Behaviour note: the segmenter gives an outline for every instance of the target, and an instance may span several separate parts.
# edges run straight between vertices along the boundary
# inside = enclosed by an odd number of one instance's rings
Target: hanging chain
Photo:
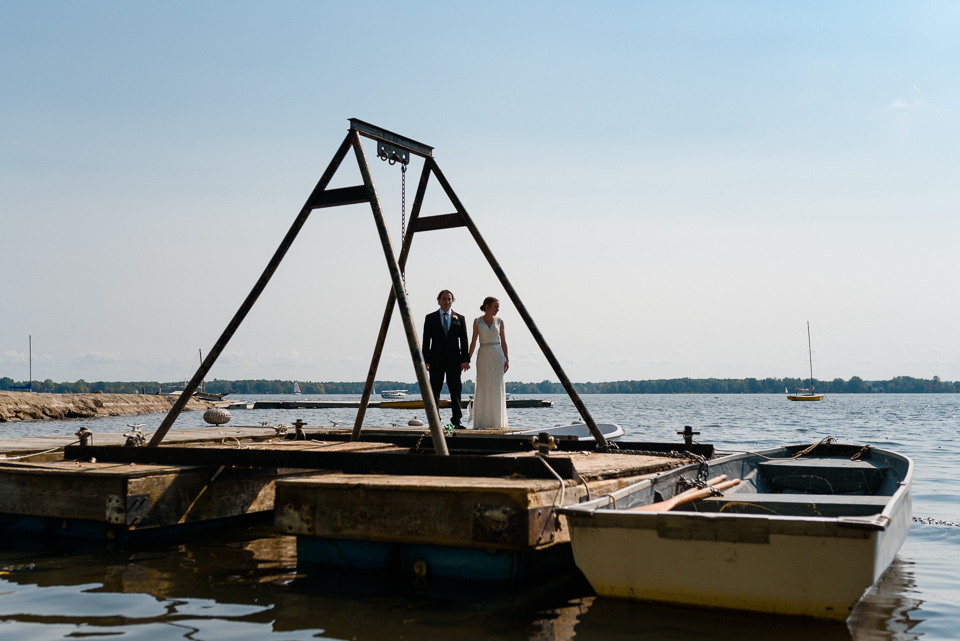
[[[402,215],[401,228],[401,255],[403,254],[403,250],[406,244],[405,221],[405,184],[406,164],[402,164],[401,168],[402,178],[402,204],[401,211]],[[401,272],[401,278],[405,284],[405,264],[400,266]]]
[[[406,244],[406,223],[405,182],[407,165],[409,162],[409,152],[389,143],[382,141],[378,141],[378,157],[383,161],[387,161],[391,166],[399,162],[401,165],[402,181],[401,228],[401,255]],[[400,271],[400,275],[405,287],[405,269],[401,266]]]

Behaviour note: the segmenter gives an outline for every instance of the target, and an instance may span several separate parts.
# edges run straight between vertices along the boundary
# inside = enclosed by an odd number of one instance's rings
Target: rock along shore
[[[163,412],[168,412],[178,398],[174,395],[120,394],[91,393],[87,394],[46,394],[26,392],[0,391],[0,423],[15,421],[37,419],[64,419],[130,415]],[[191,398],[184,409],[189,410],[203,410],[214,407],[215,403]]]

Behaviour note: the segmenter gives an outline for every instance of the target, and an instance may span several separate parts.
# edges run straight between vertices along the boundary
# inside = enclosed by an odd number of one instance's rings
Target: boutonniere
[[[459,320],[457,315],[453,314],[455,315],[452,315],[452,320],[455,322]]]

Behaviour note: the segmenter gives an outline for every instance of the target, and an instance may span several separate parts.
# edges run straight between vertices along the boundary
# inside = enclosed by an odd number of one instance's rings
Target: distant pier
[[[262,401],[248,402],[242,401],[225,405],[226,409],[315,409],[338,408],[360,408],[360,400],[352,401],[335,400],[325,401],[303,400],[278,400],[276,401]],[[369,401],[367,408],[423,410],[424,405],[422,400],[385,400],[383,401]],[[511,399],[506,401],[508,408],[548,408],[553,407],[554,402],[550,400],[532,399]],[[442,400],[437,404],[442,409],[450,406],[450,400]],[[468,407],[468,401],[462,401],[462,408]]]

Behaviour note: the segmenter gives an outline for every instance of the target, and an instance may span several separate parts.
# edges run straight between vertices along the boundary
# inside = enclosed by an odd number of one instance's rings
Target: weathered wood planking
[[[6,463],[0,466],[0,513],[51,518],[59,520],[83,520],[114,525],[129,531],[232,517],[271,509],[273,504],[272,482],[281,473],[276,470],[224,470],[214,478],[217,470],[203,467],[173,466],[138,466],[91,463],[52,463],[21,465]]]
[[[523,550],[537,549],[570,540],[565,530],[557,530],[552,506],[577,502],[589,495],[595,498],[656,473],[683,464],[679,459],[641,456],[573,453],[559,455],[573,458],[582,481],[566,480],[560,492],[560,481],[522,478],[481,478],[475,477],[330,474],[279,480],[276,487],[275,528],[278,532],[306,537],[390,542],[435,544],[460,547]],[[534,456],[527,453],[500,456]]]
[[[174,443],[219,442],[235,443],[239,441],[265,441],[279,438],[276,431],[273,427],[220,426],[218,427],[200,427],[172,430],[167,436],[165,442]],[[49,435],[41,436],[15,437],[0,437],[0,462],[4,461],[4,456],[15,456],[61,448],[77,442],[77,436],[71,435],[53,436]],[[123,445],[127,437],[122,433],[94,433],[92,444],[103,445]]]
[[[193,465],[160,465],[126,464],[83,461],[17,461],[0,459],[0,522],[12,527],[42,528],[46,531],[87,536],[124,537],[156,529],[203,523],[268,512],[273,508],[274,482],[277,478],[306,473],[302,470],[279,468],[224,468]],[[327,449],[348,452],[392,448],[390,444],[337,442],[325,444]],[[289,442],[272,444],[276,448],[312,450],[319,447],[316,442]],[[238,448],[242,442],[231,436]]]

